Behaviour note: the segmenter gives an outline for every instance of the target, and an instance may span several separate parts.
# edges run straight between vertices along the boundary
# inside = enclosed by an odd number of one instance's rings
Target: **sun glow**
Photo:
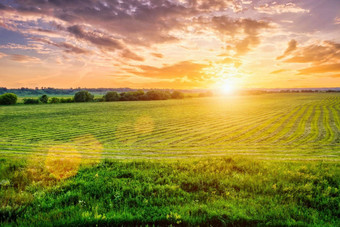
[[[232,95],[237,93],[244,81],[245,76],[242,71],[241,71],[237,68],[233,66],[222,64],[215,64],[205,70],[205,74],[212,75],[215,79],[215,83],[212,87],[222,95]]]
[[[236,89],[235,85],[229,82],[226,82],[224,85],[223,83],[220,89],[222,94],[227,95],[235,93]]]

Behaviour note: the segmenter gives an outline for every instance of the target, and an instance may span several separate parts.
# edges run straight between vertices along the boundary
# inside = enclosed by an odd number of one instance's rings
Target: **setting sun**
[[[221,84],[220,90],[223,95],[229,95],[234,94],[236,90],[236,85],[230,80],[225,81],[222,85]]]

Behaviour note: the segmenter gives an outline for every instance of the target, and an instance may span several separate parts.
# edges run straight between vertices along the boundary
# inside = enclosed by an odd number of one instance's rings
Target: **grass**
[[[339,226],[340,184],[339,158],[340,144],[340,94],[269,94],[269,95],[139,102],[93,103],[79,103],[48,105],[21,105],[0,107],[0,146],[0,225],[39,226],[94,225],[156,225],[217,226],[224,225],[241,226],[284,225],[303,226],[308,225]]]
[[[310,225],[339,226],[339,193],[340,175],[338,163],[309,162],[285,162],[253,160],[235,157],[233,158],[199,158],[192,160],[181,160],[121,161],[107,160],[97,164],[84,164],[75,176],[59,181],[38,161],[33,164],[29,161],[13,162],[7,159],[2,161],[1,174],[8,181],[7,186],[2,185],[0,197],[3,202],[0,211],[1,220],[4,224],[9,223],[24,226],[35,225],[97,225],[135,225],[139,224],[174,225],[233,225],[237,226],[250,225]]]

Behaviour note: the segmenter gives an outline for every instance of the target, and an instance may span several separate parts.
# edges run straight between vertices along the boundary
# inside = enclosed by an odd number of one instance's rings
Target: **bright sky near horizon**
[[[0,87],[56,87],[60,88],[83,87],[180,88],[178,89],[226,87],[257,88],[329,87],[340,87],[340,0],[278,0],[274,1],[260,0],[96,0],[0,0]]]

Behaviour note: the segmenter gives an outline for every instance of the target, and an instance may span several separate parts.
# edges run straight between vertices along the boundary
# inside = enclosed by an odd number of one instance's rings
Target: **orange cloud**
[[[299,70],[300,74],[308,74],[321,73],[336,72],[340,72],[340,63],[336,63],[338,64],[329,64],[317,66],[307,68]]]
[[[17,62],[26,63],[39,63],[41,60],[38,58],[24,55],[14,54],[10,56],[10,59]]]
[[[130,70],[129,72],[134,74],[137,75],[150,78],[167,79],[185,78],[193,80],[203,80],[206,75],[201,71],[209,65],[204,64],[200,64],[189,61],[183,61],[172,65],[166,65],[160,68],[151,66],[143,65],[138,66],[138,70]]]

